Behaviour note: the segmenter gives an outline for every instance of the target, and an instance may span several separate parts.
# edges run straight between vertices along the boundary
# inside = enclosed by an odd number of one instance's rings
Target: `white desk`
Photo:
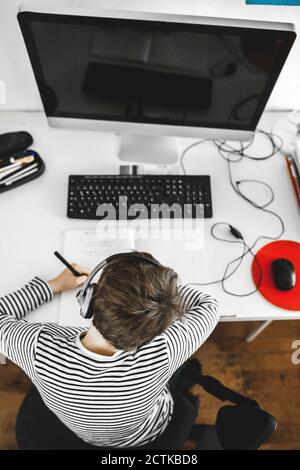
[[[66,216],[67,192],[67,182],[69,173],[100,174],[118,173],[119,165],[114,145],[114,139],[110,134],[82,131],[68,131],[49,128],[43,113],[29,112],[0,112],[0,133],[19,130],[26,130],[33,134],[34,140],[33,148],[37,150],[46,163],[46,171],[42,177],[17,189],[0,194],[0,260],[1,272],[0,295],[17,288],[36,274],[49,278],[58,273],[62,267],[53,255],[53,251],[62,247],[62,232],[68,229],[93,228],[97,221],[69,220]],[[261,234],[278,234],[279,224],[273,217],[256,210],[235,195],[228,182],[226,162],[220,158],[212,144],[207,143],[193,149],[186,155],[185,162],[187,172],[193,174],[211,174],[214,218],[204,220],[207,251],[211,266],[211,277],[216,280],[221,277],[229,260],[240,253],[240,247],[213,240],[210,234],[210,226],[217,221],[228,221],[242,232],[249,245]],[[300,240],[299,212],[287,172],[285,162],[279,154],[270,160],[258,162],[245,161],[234,166],[234,176],[241,177],[261,178],[273,186],[275,193],[275,200],[271,207],[282,216],[286,225],[285,239]],[[212,293],[220,300],[222,319],[228,321],[241,320],[300,319],[300,312],[290,312],[274,307],[263,299],[258,293],[246,298],[236,298],[224,293],[219,285],[204,288],[208,292]],[[229,287],[236,291],[243,292],[253,289],[253,284],[250,275],[250,256],[248,261],[228,283]],[[54,302],[44,306],[30,316],[31,321],[57,321],[59,310],[58,297]],[[264,115],[259,127],[268,130],[283,114],[272,112]],[[269,151],[266,147],[264,141],[260,140],[257,144],[257,153]],[[192,139],[179,139],[178,144],[181,150],[191,143]],[[203,282],[211,280],[203,278]]]

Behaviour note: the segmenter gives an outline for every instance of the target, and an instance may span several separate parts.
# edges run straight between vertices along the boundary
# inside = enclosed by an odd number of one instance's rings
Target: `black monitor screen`
[[[23,12],[18,17],[47,116],[162,124],[182,126],[203,127],[244,130],[254,130],[296,36],[294,32],[234,27],[227,27],[152,21],[86,17]]]

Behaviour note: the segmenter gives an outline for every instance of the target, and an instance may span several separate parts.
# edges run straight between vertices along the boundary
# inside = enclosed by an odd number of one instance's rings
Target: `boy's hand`
[[[65,270],[61,272],[58,276],[53,279],[48,281],[49,284],[54,294],[70,290],[75,289],[81,286],[86,279],[90,271],[86,268],[72,262],[73,267],[83,275],[78,277],[74,276],[70,270],[66,268]]]

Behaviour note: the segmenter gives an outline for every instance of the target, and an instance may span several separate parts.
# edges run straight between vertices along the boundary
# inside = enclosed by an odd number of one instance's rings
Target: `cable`
[[[241,148],[236,148],[231,144],[225,141],[217,141],[219,140],[212,141],[216,146],[218,150],[220,155],[223,159],[233,161],[230,157],[233,155],[239,155],[238,161],[242,160],[242,158],[246,158],[255,161],[266,160],[273,157],[277,152],[281,151],[283,144],[282,138],[276,134],[259,129],[257,129],[250,140],[246,144],[241,142],[237,143]],[[261,157],[256,157],[252,155],[245,153],[245,150],[249,149],[254,142],[256,135],[261,135],[265,137],[269,143],[271,147],[271,152]],[[276,143],[276,139],[278,139],[280,143]]]
[[[185,156],[190,149],[199,145],[205,142],[212,142],[208,139],[202,139],[192,144],[187,147],[186,148],[182,153],[179,160],[180,161],[180,165],[183,171],[183,175],[184,173],[186,176],[186,171],[183,162]]]
[[[238,243],[243,245],[243,249],[242,253],[227,264],[223,275],[220,279],[203,283],[189,283],[189,285],[205,286],[220,283],[224,292],[237,297],[245,297],[253,294],[259,290],[262,279],[262,269],[256,255],[253,251],[259,241],[263,239],[272,240],[277,240],[282,236],[285,230],[285,226],[283,220],[280,215],[268,208],[275,198],[274,192],[271,186],[267,183],[263,181],[254,179],[244,179],[237,181],[233,180],[231,165],[240,161],[244,158],[256,161],[269,159],[281,150],[283,143],[282,139],[274,133],[268,132],[258,129],[249,142],[245,143],[240,142],[237,148],[226,141],[211,141],[216,147],[220,156],[227,161],[228,176],[230,184],[235,193],[253,207],[277,218],[280,223],[280,230],[278,235],[261,235],[253,242],[251,246],[246,243],[243,236],[237,229],[226,222],[217,222],[211,226],[211,234],[214,239],[229,243]],[[240,294],[230,291],[226,288],[225,281],[231,277],[238,269],[248,253],[252,256],[255,263],[259,271],[259,278],[256,288],[249,292]],[[254,183],[262,185],[269,190],[270,196],[264,204],[259,204],[254,200],[244,194],[240,186],[248,183]],[[272,150],[266,155],[260,157],[256,157],[248,153],[258,133],[269,141]],[[222,225],[228,226],[232,235],[237,239],[231,240],[215,235],[215,228]],[[188,151],[198,145],[210,139],[202,139],[187,147],[182,153],[180,159],[180,164],[185,175],[186,173],[183,161]],[[280,141],[276,143],[276,138]],[[232,264],[234,268],[230,270]]]
[[[251,246],[247,245],[242,235],[238,232],[240,235],[240,240],[230,240],[225,238],[219,237],[215,235],[214,230],[217,226],[221,225],[225,225],[230,227],[230,231],[234,230],[238,230],[236,229],[226,222],[218,222],[213,224],[211,228],[211,233],[214,239],[225,242],[230,243],[236,244],[238,243],[243,245],[243,250],[242,254],[232,260],[227,264],[223,275],[220,279],[208,282],[202,283],[188,283],[187,285],[205,286],[214,284],[221,283],[223,291],[226,293],[236,297],[245,297],[253,294],[259,290],[262,280],[262,269],[260,264],[256,256],[252,251],[254,246],[257,241]],[[236,293],[227,289],[225,285],[225,281],[231,277],[239,268],[243,260],[248,253],[251,253],[259,271],[259,277],[257,285],[255,289],[249,292],[240,294],[241,293]],[[237,262],[237,264],[232,271],[227,274],[230,266]]]

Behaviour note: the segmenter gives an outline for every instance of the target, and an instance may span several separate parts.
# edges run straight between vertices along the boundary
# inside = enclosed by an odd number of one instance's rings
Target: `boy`
[[[110,262],[101,273],[95,298],[93,320],[89,329],[64,327],[53,324],[29,324],[23,319],[25,315],[45,302],[51,301],[54,294],[79,287],[85,281],[88,271],[81,266],[73,265],[84,275],[76,278],[68,269],[48,282],[36,277],[21,289],[0,299],[0,351],[24,370],[38,390],[45,404],[67,428],[89,444],[105,447],[138,447],[153,441],[162,434],[170,421],[173,411],[173,400],[167,384],[172,375],[204,342],[217,324],[219,317],[217,302],[209,296],[187,287],[178,287],[178,276],[172,269],[132,258],[121,258]],[[152,258],[150,254],[139,253],[144,256]]]

